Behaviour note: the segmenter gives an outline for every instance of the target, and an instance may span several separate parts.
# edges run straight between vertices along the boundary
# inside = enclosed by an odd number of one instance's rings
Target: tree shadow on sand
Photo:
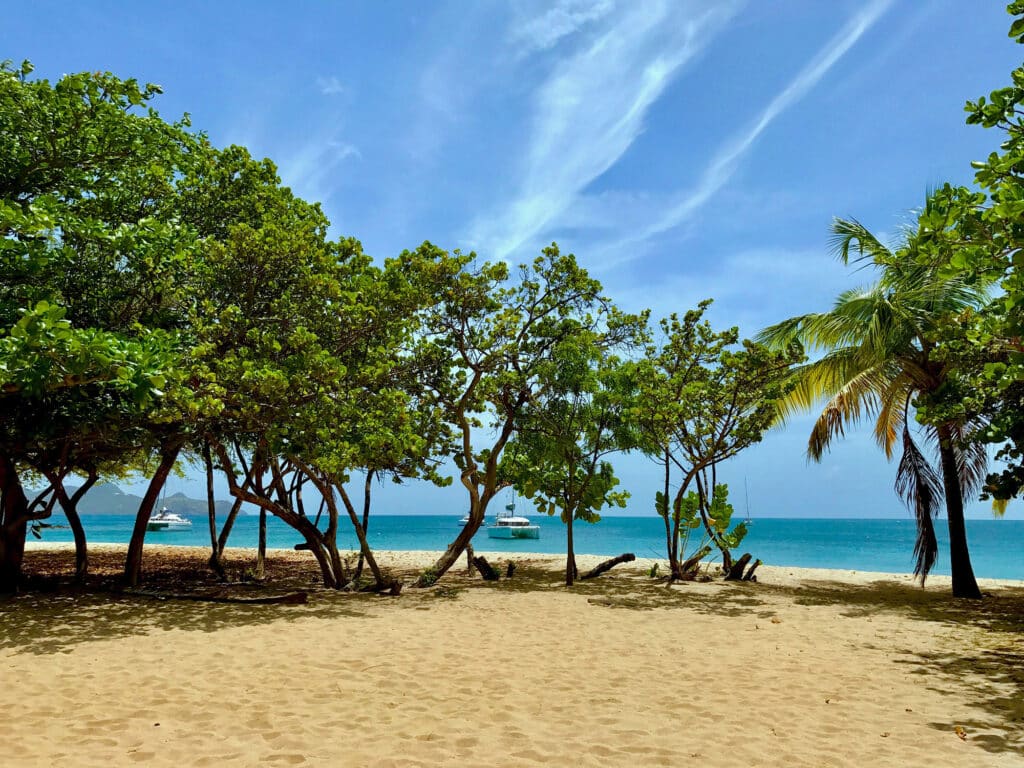
[[[945,695],[954,690],[968,698],[976,715],[965,721],[928,723],[932,728],[947,733],[959,725],[971,743],[991,753],[1024,754],[1024,588],[1004,587],[990,593],[981,601],[956,599],[936,588],[925,590],[912,585],[881,581],[861,586],[822,581],[804,583],[801,588],[777,588],[791,594],[798,605],[837,605],[845,616],[895,615],[913,622],[939,623],[955,631],[949,637],[958,649],[940,652],[893,648],[902,655],[893,661],[912,674],[921,676],[921,685]]]
[[[614,571],[590,580],[579,580],[570,588],[564,585],[564,573],[553,569],[544,562],[519,561],[513,577],[494,582],[487,582],[460,573],[453,579],[450,573],[444,581],[451,588],[453,582],[463,588],[480,588],[492,590],[496,593],[541,593],[570,594],[584,597],[593,605],[606,608],[643,611],[685,609],[699,613],[735,617],[750,616],[766,618],[774,614],[758,595],[756,585],[718,582],[700,583],[678,582],[671,586],[663,579],[653,579],[633,570]],[[495,563],[504,570],[504,562]]]
[[[346,601],[339,596],[327,594],[313,596],[307,605],[266,605],[218,604],[112,593],[81,593],[60,595],[29,594],[0,604],[0,649],[40,655],[70,652],[74,646],[84,643],[176,630],[213,633],[222,629],[263,625],[313,617],[328,619],[366,615],[349,597]]]
[[[520,562],[513,578],[488,583],[460,575],[457,586],[448,584],[446,596],[455,597],[466,588],[485,588],[496,592],[548,592],[584,596],[594,607],[621,610],[684,610],[705,615],[766,618],[773,616],[780,600],[806,606],[834,606],[842,617],[867,618],[888,615],[904,620],[911,634],[916,623],[940,624],[951,629],[950,638],[961,645],[963,652],[922,652],[912,647],[887,649],[899,655],[892,662],[910,668],[911,673],[922,677],[921,684],[941,693],[957,692],[967,698],[976,716],[957,722],[933,722],[928,725],[954,739],[954,725],[962,726],[970,743],[994,754],[1024,754],[1024,588],[1000,587],[980,601],[953,599],[944,588],[926,589],[885,579],[862,585],[829,581],[804,581],[798,586],[720,582],[667,585],[633,571],[620,571],[565,588],[563,575],[540,563]]]
[[[204,559],[157,552],[147,556],[145,593],[121,592],[120,581],[121,553],[97,553],[91,557],[91,573],[84,585],[71,584],[61,553],[33,552],[26,558],[28,591],[0,601],[0,649],[39,655],[70,652],[77,644],[175,630],[213,633],[226,628],[263,625],[313,617],[328,619],[367,615],[375,596],[343,594],[317,586],[315,569],[297,565],[289,558],[268,558],[267,569],[270,579],[264,583],[240,583],[224,586],[204,564]],[[204,602],[202,597],[233,598],[271,597],[299,590],[308,593],[309,602],[301,605],[286,605]],[[244,571],[245,562],[236,563],[236,577]],[[175,594],[186,594],[189,600],[175,599]]]

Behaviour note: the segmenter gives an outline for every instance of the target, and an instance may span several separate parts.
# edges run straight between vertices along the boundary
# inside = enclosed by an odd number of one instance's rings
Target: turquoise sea
[[[911,519],[804,519],[754,518],[742,549],[772,565],[813,567],[905,573],[912,571],[915,524]],[[639,557],[665,558],[664,522],[658,517],[606,517],[595,525],[577,524],[575,529],[578,554],[614,555],[631,551]],[[1024,580],[1024,520],[992,520],[967,520],[969,544],[976,576]],[[459,531],[458,517],[437,515],[379,515],[370,519],[369,536],[372,548],[384,550],[444,549]],[[539,540],[505,540],[488,538],[483,528],[474,539],[474,548],[483,551],[556,553],[565,552],[565,528],[557,518],[531,517],[542,528]],[[90,543],[127,543],[135,520],[133,515],[82,515]],[[191,530],[148,532],[146,542],[173,545],[207,546],[209,542],[207,518],[195,516]],[[239,516],[228,545],[256,547],[258,516]],[[299,535],[275,518],[268,519],[268,547],[289,548],[300,541]],[[935,521],[940,547],[934,574],[948,574],[948,543],[944,520]],[[356,537],[343,519],[338,543],[345,549],[358,549]],[[42,531],[44,541],[73,541],[70,529],[52,528]],[[54,516],[50,523],[67,523],[62,516]]]

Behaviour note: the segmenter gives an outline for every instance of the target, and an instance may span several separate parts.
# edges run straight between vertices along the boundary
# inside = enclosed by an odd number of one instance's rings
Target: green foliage
[[[429,567],[423,571],[422,571],[418,579],[417,585],[424,588],[430,587],[436,584],[439,578],[437,570],[431,567]]]
[[[1003,471],[987,476],[985,494],[993,498],[998,512],[1024,488],[1024,419],[1021,406],[1024,399],[1024,283],[1020,270],[1024,241],[1024,111],[1024,65],[1011,71],[1010,84],[966,104],[967,123],[998,130],[1001,134],[999,149],[974,165],[977,185],[984,191],[972,199],[961,202],[956,211],[960,224],[955,231],[953,256],[939,249],[930,249],[925,255],[967,279],[999,280],[1000,293],[973,317],[945,328],[939,353],[955,367],[969,398],[964,407],[988,422],[980,438],[1001,447],[996,457],[1005,463]],[[1013,17],[1008,36],[1024,43],[1024,3],[1012,2],[1006,9]],[[932,421],[943,418],[924,411],[924,417]],[[945,406],[928,404],[935,409]]]
[[[0,453],[20,468],[58,481],[71,471],[116,473],[146,465],[145,453],[169,421],[165,408],[169,394],[182,387],[186,377],[180,365],[182,346],[176,315],[196,237],[171,214],[175,182],[187,168],[191,151],[201,142],[186,130],[187,120],[167,124],[148,104],[160,89],[103,73],[68,74],[55,83],[31,79],[32,66],[26,62],[17,68],[0,64]]]
[[[677,576],[691,532],[702,527],[728,561],[728,550],[740,541],[727,531],[731,512],[716,480],[717,465],[760,441],[765,431],[777,420],[780,404],[794,387],[789,368],[804,359],[800,345],[787,343],[774,350],[747,340],[740,341],[737,328],[716,332],[702,316],[711,302],[706,300],[680,318],[676,314],[661,322],[662,344],[649,346],[638,370],[638,395],[632,419],[638,428],[638,440],[645,453],[662,467],[665,487],[655,495],[655,511],[664,519],[670,567]],[[724,519],[725,528],[717,526]]]
[[[869,287],[843,292],[830,311],[791,318],[763,331],[760,338],[776,348],[798,342],[810,349],[825,350],[824,356],[796,370],[796,386],[785,402],[785,413],[809,409],[823,397],[826,401],[808,440],[808,457],[818,461],[835,440],[863,418],[874,419],[874,439],[890,458],[898,440],[904,452],[896,478],[896,489],[915,513],[918,526],[915,573],[924,579],[935,561],[937,547],[932,522],[943,493],[943,484],[912,438],[908,425],[913,404],[920,406],[919,419],[928,424],[938,445],[947,487],[958,486],[958,494],[945,498],[950,519],[962,519],[962,498],[979,487],[986,462],[985,450],[974,437],[980,423],[962,405],[960,372],[945,360],[938,341],[962,320],[983,309],[988,299],[988,280],[943,269],[934,256],[939,245],[947,242],[957,214],[948,187],[929,197],[915,231],[909,231],[900,247],[890,250],[857,221],[835,220],[833,227],[837,253],[844,262],[856,259],[875,266],[879,279]],[[964,545],[964,578],[970,569]]]

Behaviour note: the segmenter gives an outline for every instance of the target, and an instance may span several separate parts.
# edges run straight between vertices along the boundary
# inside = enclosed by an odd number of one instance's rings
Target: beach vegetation
[[[968,122],[1002,132],[1000,148],[976,164],[976,188],[944,186],[933,191],[902,239],[890,248],[854,219],[836,219],[832,230],[841,261],[875,270],[875,283],[842,293],[831,310],[792,317],[745,341],[735,327],[717,332],[704,317],[711,301],[663,320],[653,341],[644,314],[624,315],[580,264],[553,244],[528,264],[491,263],[426,242],[391,259],[374,260],[354,237],[334,237],[322,209],[283,186],[274,163],[238,146],[216,149],[187,117],[166,121],[153,106],[161,88],[102,72],[69,74],[53,82],[34,77],[31,63],[0,65],[0,593],[18,587],[27,532],[62,509],[75,537],[77,579],[89,571],[86,534],[77,510],[84,496],[102,480],[140,474],[147,482],[123,565],[127,585],[140,581],[146,525],[174,468],[189,462],[206,470],[212,569],[225,578],[221,557],[242,504],[255,505],[261,516],[259,553],[252,574],[262,577],[267,515],[274,515],[294,529],[328,587],[360,589],[365,566],[378,590],[397,587],[377,563],[368,538],[373,490],[378,482],[420,480],[447,486],[451,466],[469,499],[468,522],[417,583],[428,586],[444,576],[470,544],[497,493],[513,486],[545,514],[559,514],[567,529],[566,584],[577,579],[573,522],[598,522],[602,510],[627,503],[611,456],[639,449],[661,470],[653,510],[663,521],[670,579],[694,578],[704,558],[717,550],[725,578],[750,578],[758,563],[740,552],[747,527],[736,519],[718,468],[791,414],[825,403],[808,441],[808,456],[819,460],[855,423],[868,419],[886,456],[902,453],[895,484],[918,521],[914,571],[923,581],[939,556],[933,518],[946,505],[954,595],[978,597],[962,518],[965,499],[982,492],[1000,509],[1024,487],[1024,305],[1020,273],[1024,203],[1024,67],[1013,71],[1010,84],[966,104]],[[219,532],[212,489],[220,471],[235,503]],[[348,520],[360,544],[354,563],[338,553],[338,527]],[[1012,2],[1011,36],[1024,43],[1024,2]],[[999,445],[1000,471],[986,474],[986,447]]]
[[[986,477],[983,498],[992,498],[997,513],[1004,511],[1007,502],[1024,491],[1024,338],[1024,280],[1020,273],[1024,235],[1020,228],[1024,194],[1024,65],[1010,72],[1010,83],[966,103],[967,123],[1001,132],[1000,146],[983,160],[973,162],[976,186],[984,192],[957,190],[956,194],[947,193],[949,204],[955,208],[954,226],[921,244],[920,258],[937,262],[946,272],[998,284],[993,297],[981,310],[958,323],[945,323],[937,343],[937,353],[956,366],[964,384],[964,408],[984,415],[987,423],[978,438],[997,448],[998,469]],[[1017,43],[1024,43],[1024,4],[1018,0],[1006,6],[1013,18],[1008,33]],[[927,403],[920,410],[923,419],[941,421],[945,416],[938,412],[950,406]]]
[[[638,446],[638,438],[632,419],[637,391],[636,364],[613,355],[615,348],[639,348],[646,336],[646,316],[624,315],[609,307],[606,327],[594,331],[592,319],[585,319],[579,332],[560,340],[552,350],[539,392],[526,406],[518,424],[515,440],[504,467],[516,488],[533,501],[539,513],[559,514],[567,532],[566,586],[572,586],[578,575],[574,546],[573,525],[576,520],[594,524],[600,520],[600,511],[607,507],[625,508],[629,493],[618,489],[619,482],[609,456]]]
[[[33,78],[31,63],[16,65],[0,63],[0,330],[0,495],[0,592],[17,587],[27,522],[48,516],[62,495],[72,501],[59,487],[72,472],[86,477],[111,463],[141,467],[140,455],[158,448],[163,437],[155,415],[162,396],[180,382],[178,334],[169,318],[180,294],[179,285],[192,241],[191,234],[168,214],[173,183],[199,139],[187,130],[188,120],[166,123],[148,105],[161,89],[104,73],[68,74],[55,83]],[[48,480],[50,494],[32,508],[18,475],[27,469]],[[76,530],[78,570],[85,571],[84,534]]]
[[[875,268],[879,279],[866,287],[842,292],[830,311],[797,316],[764,330],[759,338],[777,349],[798,343],[810,351],[824,351],[821,357],[795,370],[795,385],[784,402],[783,416],[825,403],[808,439],[807,457],[817,462],[852,425],[863,419],[874,420],[874,439],[890,458],[899,444],[902,452],[895,487],[914,512],[918,527],[914,573],[923,580],[935,562],[938,548],[932,520],[945,500],[950,540],[950,561],[954,596],[981,597],[970,562],[963,511],[964,499],[981,488],[987,459],[984,445],[976,438],[985,422],[960,408],[931,411],[926,433],[937,449],[940,469],[935,471],[910,429],[915,403],[928,398],[933,404],[959,402],[963,384],[955,365],[936,353],[936,339],[942,328],[982,309],[988,301],[988,281],[967,279],[963,274],[940,269],[936,261],[918,257],[918,242],[950,228],[951,209],[944,194],[930,197],[918,220],[918,228],[892,250],[855,220],[837,219],[833,225],[835,251],[841,261]]]
[[[661,469],[662,485],[655,497],[655,510],[664,522],[666,547],[671,579],[690,579],[713,546],[721,553],[723,570],[730,575],[735,565],[732,550],[742,540],[744,529],[731,528],[731,507],[726,504],[726,490],[718,481],[718,465],[760,441],[777,417],[779,404],[793,386],[789,379],[791,366],[803,360],[803,353],[796,344],[782,344],[776,351],[748,340],[741,341],[736,327],[716,332],[703,316],[711,302],[704,301],[681,317],[673,315],[661,322],[661,341],[648,345],[638,373],[639,390],[634,419],[642,439],[643,450]],[[687,555],[685,549],[692,531],[703,530],[705,541]]]
[[[573,338],[595,333],[606,326],[614,308],[602,292],[601,285],[579,266],[574,256],[562,254],[554,243],[531,263],[512,267],[504,263],[477,265],[475,255],[435,250],[435,269],[456,266],[436,293],[436,303],[423,312],[421,355],[435,362],[436,375],[428,376],[437,402],[454,433],[450,456],[459,473],[459,480],[469,497],[468,522],[432,567],[439,578],[456,562],[482,525],[488,506],[498,492],[512,484],[512,475],[501,467],[504,457],[527,409],[546,390],[558,352]]]

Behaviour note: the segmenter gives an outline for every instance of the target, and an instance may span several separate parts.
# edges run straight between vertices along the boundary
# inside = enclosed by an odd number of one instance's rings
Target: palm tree
[[[912,233],[896,251],[891,251],[857,221],[837,219],[833,224],[833,244],[841,261],[872,261],[882,274],[874,285],[841,293],[831,311],[795,317],[761,331],[759,340],[777,349],[797,340],[809,351],[824,350],[824,357],[796,369],[797,385],[783,405],[782,419],[799,410],[809,410],[822,399],[827,399],[808,440],[808,457],[819,461],[834,439],[844,435],[846,428],[865,418],[874,419],[874,437],[890,459],[899,438],[903,449],[894,487],[916,514],[915,573],[923,582],[936,560],[937,548],[933,519],[945,498],[949,532],[953,596],[980,598],[970,559],[964,521],[964,497],[978,489],[984,477],[986,454],[981,442],[968,440],[978,425],[964,418],[931,424],[925,428],[937,446],[941,474],[936,472],[912,437],[909,428],[910,409],[915,400],[936,396],[953,382],[953,365],[935,357],[934,334],[941,324],[984,305],[987,288],[945,275],[935,264],[918,260],[918,236]]]

